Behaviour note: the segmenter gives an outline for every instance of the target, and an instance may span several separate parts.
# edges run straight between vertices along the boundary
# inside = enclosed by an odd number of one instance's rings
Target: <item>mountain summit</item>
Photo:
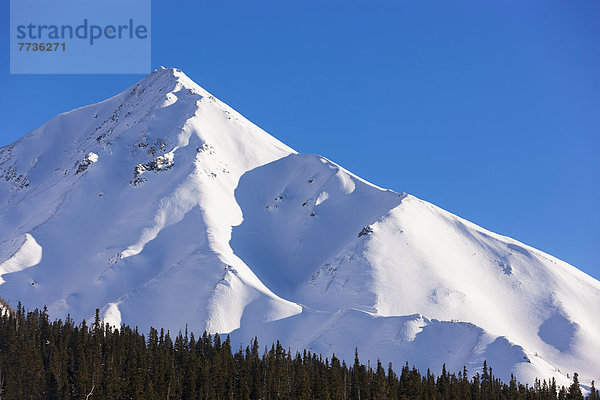
[[[92,318],[97,307],[107,323],[137,325],[143,331],[156,327],[230,333],[235,344],[256,336],[263,345],[279,339],[284,345],[352,360],[356,346],[362,359],[392,361],[397,368],[406,361],[420,368],[459,370],[465,365],[472,374],[487,360],[496,375],[506,380],[512,372],[522,380],[556,377],[558,384],[568,384],[567,374],[577,371],[585,385],[600,372],[600,283],[569,264],[512,239],[488,231],[413,196],[376,187],[321,156],[297,153],[241,116],[177,70],[161,67],[127,90],[103,102],[61,114],[17,142],[0,149],[0,295],[13,306],[19,300],[28,308],[47,306],[51,317]]]

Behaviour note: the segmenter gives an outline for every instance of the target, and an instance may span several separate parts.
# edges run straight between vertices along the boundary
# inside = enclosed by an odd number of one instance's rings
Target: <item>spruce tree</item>
[[[595,387],[595,383],[592,379],[590,391],[590,395],[588,396],[588,400],[600,400],[600,395],[598,391]]]
[[[580,388],[578,378],[578,374],[575,372],[573,375],[573,381],[571,385],[569,387],[566,397],[567,400],[583,400],[583,396]]]

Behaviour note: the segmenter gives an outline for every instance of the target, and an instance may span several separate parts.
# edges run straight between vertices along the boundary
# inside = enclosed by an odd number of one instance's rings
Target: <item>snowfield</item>
[[[109,100],[59,115],[21,140],[0,149],[0,296],[14,306],[19,300],[28,308],[47,306],[53,318],[91,319],[98,307],[107,323],[137,325],[144,332],[151,326],[171,329],[230,333],[235,346],[257,336],[263,345],[279,339],[286,347],[336,355],[351,361],[357,346],[361,360],[392,362],[398,368],[406,362],[439,373],[443,363],[453,372],[465,366],[474,374],[486,359],[496,376],[508,380],[512,372],[522,381],[555,377],[558,384],[568,384],[575,370],[584,385],[600,380],[600,283],[567,263],[510,238],[492,233],[415,197],[376,187],[321,156],[300,154],[261,130],[175,69],[160,68],[135,85]]]

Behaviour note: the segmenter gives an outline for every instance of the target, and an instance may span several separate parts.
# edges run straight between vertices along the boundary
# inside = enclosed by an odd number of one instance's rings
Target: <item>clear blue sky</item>
[[[187,75],[276,137],[301,152],[322,154],[375,184],[416,195],[491,230],[508,235],[569,262],[600,279],[600,261],[597,250],[600,245],[600,4],[597,0],[431,1],[206,1],[152,1],[152,64],[182,68]],[[0,0],[2,27],[0,55],[0,146],[14,141],[61,112],[107,98],[142,78],[138,75],[8,75],[8,0]]]

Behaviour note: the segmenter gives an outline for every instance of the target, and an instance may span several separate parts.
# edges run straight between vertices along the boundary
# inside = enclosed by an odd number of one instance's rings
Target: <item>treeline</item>
[[[278,343],[261,350],[256,339],[247,347],[233,350],[229,338],[204,334],[196,339],[192,333],[180,333],[174,339],[162,330],[151,329],[147,337],[124,324],[118,331],[101,323],[97,315],[92,327],[83,322],[77,326],[71,319],[50,322],[46,311],[27,312],[19,305],[17,312],[0,315],[0,400],[45,399],[268,399],[405,399],[530,400],[583,400],[575,373],[573,384],[567,388],[557,388],[555,381],[536,381],[533,386],[522,385],[514,379],[505,384],[492,375],[492,369],[484,365],[482,374],[477,373],[470,380],[466,369],[455,374],[443,369],[440,376],[434,376],[428,371],[424,374],[405,364],[397,374],[390,364],[386,369],[380,362],[370,367],[360,363],[357,355],[352,365],[347,365],[334,355],[329,359],[307,352],[292,354]],[[598,400],[598,393],[594,388],[588,399]]]

